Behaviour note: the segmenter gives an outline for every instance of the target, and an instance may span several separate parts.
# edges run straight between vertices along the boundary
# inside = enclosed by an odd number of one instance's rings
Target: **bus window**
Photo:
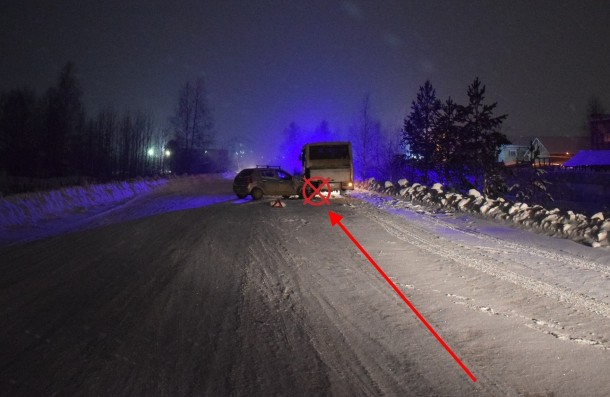
[[[349,159],[349,149],[347,145],[339,145],[315,146],[311,145],[309,149],[309,158],[312,160],[339,159]]]

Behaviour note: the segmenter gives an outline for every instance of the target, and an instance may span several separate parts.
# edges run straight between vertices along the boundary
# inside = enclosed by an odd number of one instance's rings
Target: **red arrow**
[[[389,277],[386,274],[381,268],[341,222],[343,217],[336,213],[329,211],[329,217],[332,226],[338,225],[375,268],[392,288],[413,312],[438,341],[454,359],[470,378],[474,382],[476,382],[476,378],[432,327]]]

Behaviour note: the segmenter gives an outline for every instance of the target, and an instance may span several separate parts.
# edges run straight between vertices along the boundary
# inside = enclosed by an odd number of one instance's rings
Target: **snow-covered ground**
[[[168,212],[200,207],[228,200],[234,198],[231,188],[232,174],[213,174],[177,177],[166,179],[142,180],[131,182],[120,182],[82,187],[67,188],[55,191],[23,194],[0,198],[0,246],[44,238],[126,220]]]
[[[485,219],[477,214],[423,206],[400,197],[359,189],[348,198],[332,198],[329,206],[311,207],[298,200],[285,200],[286,208],[272,208],[269,201],[236,200],[230,191],[231,180],[217,176],[175,179],[111,208],[93,208],[33,223],[23,222],[3,232],[5,244],[0,255],[0,395],[442,395],[610,396],[610,251]],[[338,227],[331,227],[327,213],[329,209],[343,216],[341,220],[479,380],[474,384],[394,293]],[[55,237],[31,242],[42,235]]]

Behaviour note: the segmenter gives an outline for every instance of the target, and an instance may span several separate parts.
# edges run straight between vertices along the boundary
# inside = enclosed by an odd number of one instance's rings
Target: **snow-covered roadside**
[[[0,245],[13,244],[80,230],[98,225],[102,225],[175,210],[198,207],[226,200],[233,196],[228,185],[230,175],[215,175],[198,175],[134,181],[66,188],[54,191],[23,194],[0,198]],[[178,198],[172,193],[178,191],[183,192],[182,196]],[[163,196],[172,196],[170,200],[163,200]]]
[[[467,195],[442,191],[443,187],[439,182],[430,187],[415,183],[410,185],[406,179],[399,180],[396,187],[392,182],[386,181],[383,185],[372,179],[360,184],[361,188],[382,193],[418,203],[446,210],[476,214],[485,218],[499,220],[547,234],[551,236],[565,238],[594,247],[610,247],[610,218],[606,220],[602,213],[595,214],[590,217],[570,211],[563,212],[558,209],[549,210],[539,205],[530,206],[525,203],[507,201],[501,198],[497,199],[492,199],[482,195],[472,188]]]
[[[153,179],[149,180],[140,180],[128,182],[116,182],[104,184],[72,187],[51,191],[20,194],[0,198],[0,224],[4,227],[22,226],[60,217],[69,214],[83,212],[95,208],[120,203],[149,192],[168,183],[168,179]]]

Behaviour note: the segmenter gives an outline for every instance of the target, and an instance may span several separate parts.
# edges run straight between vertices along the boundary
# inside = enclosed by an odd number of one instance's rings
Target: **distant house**
[[[539,138],[527,139],[521,137],[516,139],[516,143],[505,145],[502,146],[498,157],[498,161],[503,163],[508,166],[512,166],[522,164],[529,164],[534,163],[538,165],[548,165],[550,162],[550,154],[548,150]]]
[[[544,142],[546,147],[550,153],[550,164],[559,166],[564,164],[568,160],[576,153],[580,150],[585,150],[590,149],[590,137],[587,135],[579,135],[575,136],[541,136],[540,139]]]
[[[610,150],[581,150],[569,160],[564,163],[564,166],[574,168],[598,170],[610,170]]]
[[[589,125],[591,137],[591,149],[596,150],[610,150],[610,114],[595,114],[590,116],[589,121]]]
[[[498,156],[498,161],[503,163],[508,166],[515,165],[520,162],[525,161],[526,153],[529,152],[529,146],[525,146],[516,144],[508,144],[502,146],[500,152]]]

